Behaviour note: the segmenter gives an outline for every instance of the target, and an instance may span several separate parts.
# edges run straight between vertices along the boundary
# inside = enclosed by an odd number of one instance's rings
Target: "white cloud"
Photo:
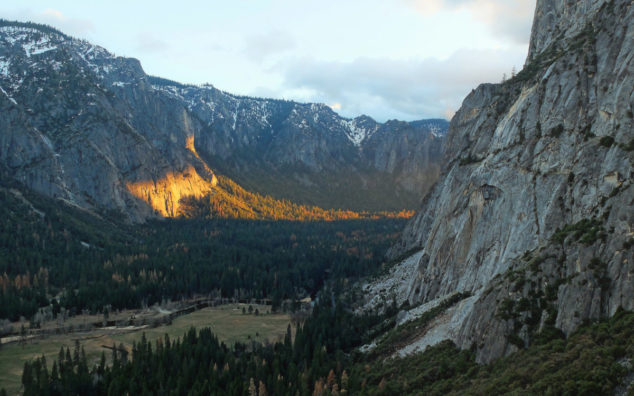
[[[31,21],[51,25],[65,33],[82,38],[95,30],[94,24],[90,20],[81,18],[75,18],[69,17],[57,9],[48,8],[41,11],[34,11],[30,9],[22,9],[13,12],[7,17],[22,21]]]
[[[287,33],[280,30],[272,30],[265,33],[260,33],[256,35],[249,36],[245,41],[245,45],[242,53],[248,58],[257,63],[264,61],[275,55],[287,52],[295,48],[296,44],[295,40]]]
[[[159,52],[163,52],[169,49],[169,45],[163,40],[148,32],[144,32],[137,35],[137,44],[136,49],[140,51],[148,53],[152,52],[156,53]]]
[[[62,21],[66,19],[61,11],[53,9],[46,9],[41,13],[43,16],[51,18]]]
[[[425,16],[432,16],[437,13],[443,11],[455,12],[456,11],[465,11],[471,14],[474,18],[487,26],[493,34],[503,36],[520,44],[524,44],[528,43],[535,5],[535,0],[401,0],[413,7]]]
[[[360,58],[350,62],[323,61],[307,58],[279,65],[283,70],[283,90],[280,95],[306,101],[316,101],[336,104],[344,116],[355,116],[361,114],[368,114],[380,120],[395,118],[410,120],[435,117],[451,118],[468,92],[479,84],[485,82],[500,82],[504,73],[510,74],[513,59],[520,64],[526,55],[524,50],[460,50],[444,61],[431,58],[419,60],[396,60],[381,58]]]
[[[87,38],[95,29],[94,25],[89,19],[84,19],[67,17],[64,13],[56,9],[49,8],[39,11],[35,11],[28,8],[22,8],[9,11],[3,11],[3,18],[9,20],[28,21],[50,25],[56,28],[66,34],[81,38]]]
[[[328,0],[295,3],[275,2],[247,10],[229,1],[222,6],[206,3],[194,8],[185,6],[175,15],[172,7],[144,7],[138,2],[113,0],[107,5],[98,2],[52,5],[42,0],[21,0],[14,5],[3,4],[0,8],[4,18],[50,24],[70,35],[88,39],[117,53],[140,58],[149,73],[180,81],[196,83],[207,82],[233,93],[327,103],[348,117],[364,113],[378,119],[397,118],[449,117],[460,105],[465,95],[481,81],[500,81],[503,73],[509,74],[513,64],[520,68],[524,62],[535,0],[398,0],[398,4],[381,0],[359,0],[340,2]],[[147,11],[142,21],[134,16]],[[473,48],[478,50],[456,50],[461,47]]]

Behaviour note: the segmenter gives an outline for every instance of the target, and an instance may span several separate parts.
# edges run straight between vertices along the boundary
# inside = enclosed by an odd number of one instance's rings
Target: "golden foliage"
[[[156,212],[164,217],[205,218],[232,218],[262,220],[290,220],[305,221],[316,220],[327,221],[356,219],[411,218],[415,211],[405,210],[398,212],[360,212],[338,209],[324,209],[314,206],[297,204],[284,199],[280,200],[267,195],[249,192],[227,177],[219,176],[217,179],[205,165],[205,171],[212,176],[210,181],[202,177],[191,164],[184,172],[169,172],[158,180],[130,182],[126,184],[128,190],[135,196],[150,205]],[[194,136],[187,138],[186,147],[195,157],[199,158],[194,146]]]
[[[196,197],[185,197],[181,199],[179,216],[186,218],[234,218],[260,220],[284,220],[311,221],[315,220],[328,221],[358,219],[401,218],[411,218],[415,212],[405,210],[398,212],[357,212],[349,210],[335,209],[324,209],[314,206],[296,204],[287,200],[279,200],[267,195],[263,195],[247,191],[230,179],[219,175],[218,182],[211,192],[202,198]]]

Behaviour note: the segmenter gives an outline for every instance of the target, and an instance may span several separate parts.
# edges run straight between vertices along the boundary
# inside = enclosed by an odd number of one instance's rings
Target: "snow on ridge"
[[[49,47],[45,47],[43,48],[33,49],[31,51],[31,55],[37,55],[53,50],[57,49],[57,46],[53,46]]]
[[[69,41],[73,47],[74,53],[87,65],[90,70],[100,78],[104,79],[105,75],[111,73],[114,67],[111,62],[118,57],[108,51],[104,48],[93,44],[85,40],[75,39],[74,38]]]
[[[232,128],[235,132],[236,128],[238,116],[238,114],[240,107],[241,101],[239,100],[237,100],[235,110],[233,114],[233,123]]]
[[[56,45],[52,45],[50,37],[46,36],[42,36],[39,40],[34,41],[30,41],[22,44],[24,50],[27,57],[29,57],[33,55],[37,55],[52,50],[56,49],[57,47]]]
[[[444,137],[447,131],[448,130],[442,128],[439,124],[439,123],[433,120],[429,120],[421,124],[420,126],[427,129],[432,136],[436,138],[440,138]]]
[[[423,133],[428,136],[430,135],[434,138],[444,138],[447,132],[447,128],[441,120],[431,119],[425,120],[419,120],[408,122],[407,123],[410,127],[415,129],[417,131]]]
[[[3,57],[1,58],[0,59],[0,77],[5,77],[5,78],[9,76],[9,74],[10,60],[6,59]]]
[[[166,85],[159,85],[153,84],[152,87],[155,90],[164,92],[171,95],[172,96],[182,100],[185,101],[185,99],[180,91],[176,86]]]
[[[346,135],[351,142],[357,147],[360,147],[363,141],[372,135],[375,130],[369,130],[365,128],[358,126],[355,119],[349,120],[341,119],[341,124],[346,130]]]
[[[110,60],[116,58],[116,56],[108,51],[104,48],[84,40],[72,39],[71,42],[76,49],[76,53],[93,69],[100,67],[92,61],[100,60]]]
[[[15,105],[17,105],[17,102],[1,87],[0,86],[0,91],[6,95],[9,100]]]
[[[33,28],[9,26],[0,27],[0,33],[5,33],[2,37],[5,41],[12,45],[16,43],[20,43],[27,57],[47,52],[58,48],[53,43],[58,36],[51,33],[45,33]]]
[[[45,33],[37,29],[28,27],[12,26],[4,26],[0,28],[0,33],[4,34],[3,36],[4,40],[8,42],[12,45],[19,41],[23,41],[29,38],[30,35],[37,34],[41,35],[45,37],[53,33]]]
[[[433,136],[437,138],[443,137],[445,135],[441,132],[441,128],[437,127],[439,126],[435,124],[430,124],[429,127],[430,132],[432,135]]]
[[[19,32],[30,33],[43,33],[39,30],[31,27],[17,26],[4,26],[0,27],[0,32],[13,33]]]
[[[312,112],[316,112],[321,111],[327,108],[329,109],[331,108],[322,103],[310,103],[310,109]]]

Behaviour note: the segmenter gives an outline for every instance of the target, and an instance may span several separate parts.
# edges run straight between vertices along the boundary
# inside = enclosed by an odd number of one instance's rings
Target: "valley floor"
[[[205,308],[176,318],[171,323],[152,328],[148,325],[113,328],[109,327],[87,331],[69,333],[49,336],[45,338],[29,339],[23,342],[13,342],[0,345],[0,388],[4,387],[10,395],[19,392],[21,385],[21,375],[25,362],[44,355],[52,363],[57,357],[61,346],[73,349],[77,341],[84,348],[90,365],[97,364],[103,351],[109,360],[112,346],[122,344],[126,350],[131,351],[132,344],[139,341],[144,333],[147,340],[153,343],[167,334],[172,339],[182,337],[190,327],[200,328],[209,327],[221,341],[231,344],[236,342],[247,343],[252,340],[260,342],[273,342],[282,340],[292,319],[287,314],[271,313],[270,306],[260,305],[252,305],[253,313],[249,313],[249,304],[229,304],[221,306]],[[130,310],[119,313],[119,317],[142,316],[146,314],[148,318],[156,316],[153,310],[142,312]],[[77,316],[69,320],[76,325],[94,320],[94,315]],[[254,314],[257,308],[258,315]]]

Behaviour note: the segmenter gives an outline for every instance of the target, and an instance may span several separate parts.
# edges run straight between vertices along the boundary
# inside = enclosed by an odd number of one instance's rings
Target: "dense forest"
[[[615,361],[631,359],[634,354],[634,314],[623,311],[604,321],[585,325],[567,340],[559,337],[542,337],[540,342],[509,357],[488,365],[477,365],[472,351],[461,351],[448,341],[409,357],[384,360],[389,356],[381,356],[369,362],[364,354],[354,353],[354,348],[371,339],[374,330],[383,328],[397,309],[389,309],[385,316],[369,315],[354,317],[338,303],[317,306],[312,315],[298,330],[294,341],[289,330],[283,342],[264,346],[259,344],[227,346],[219,342],[209,329],[191,330],[180,339],[172,340],[166,337],[152,345],[144,339],[134,345],[131,358],[114,346],[111,365],[106,365],[106,356],[102,355],[101,363],[91,368],[78,345],[74,351],[62,348],[56,361],[48,362],[43,358],[25,364],[23,377],[24,395],[59,395],[63,394],[106,395],[134,394],[147,395],[334,395],[353,394],[384,395],[506,394],[595,395],[610,394],[623,381],[628,369]]]
[[[3,219],[0,230],[0,318],[15,320],[22,316],[30,319],[40,308],[49,307],[54,315],[65,309],[72,315],[81,311],[100,312],[104,309],[136,308],[168,300],[175,300],[200,295],[245,298],[268,298],[278,307],[282,300],[314,296],[327,279],[354,279],[376,270],[383,262],[383,255],[389,245],[397,239],[405,219],[363,219],[343,221],[258,221],[231,219],[182,219],[156,221],[134,226],[111,222],[31,193],[14,189],[0,189],[0,215]]]
[[[411,218],[415,212],[411,210],[403,210],[395,212],[384,211],[376,212],[356,212],[351,210],[331,209],[324,209],[314,206],[296,204],[287,200],[281,200],[265,195],[249,192],[227,177],[219,175],[217,185],[213,187],[211,192],[205,196],[200,198],[188,197],[181,200],[178,214],[183,218],[208,219],[222,218],[264,220],[330,221],[339,220],[366,219],[399,218]]]

